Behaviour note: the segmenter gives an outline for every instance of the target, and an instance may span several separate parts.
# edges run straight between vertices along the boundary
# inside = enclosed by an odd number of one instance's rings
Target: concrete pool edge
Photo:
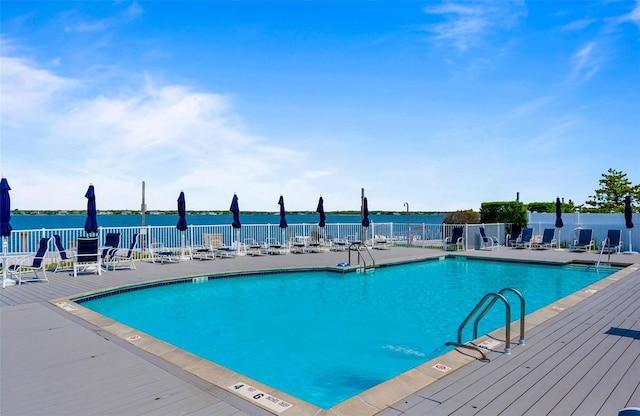
[[[126,326],[83,307],[72,300],[93,293],[104,293],[113,289],[108,289],[56,299],[50,302],[96,327],[119,338],[172,364],[243,399],[231,387],[234,383],[242,381],[260,390],[292,404],[285,414],[292,415],[332,414],[337,415],[373,415],[440,379],[469,363],[475,361],[475,357],[467,353],[454,350],[427,362],[340,403],[329,410],[325,410],[272,388],[250,378],[231,371],[180,349],[172,345]],[[637,271],[640,265],[633,264],[543,308],[533,312],[526,317],[527,331],[555,316],[610,285]],[[504,327],[473,342],[481,343],[488,339],[504,339]],[[512,326],[514,333],[512,339],[518,334],[518,323],[514,322]],[[121,287],[146,285],[154,281],[150,281],[136,285],[126,285]],[[264,408],[251,400],[246,401]],[[422,260],[432,260],[432,256]],[[229,275],[239,275],[235,271]],[[462,257],[473,257],[468,254]],[[495,351],[491,354],[502,354]],[[173,280],[189,278],[181,277]]]

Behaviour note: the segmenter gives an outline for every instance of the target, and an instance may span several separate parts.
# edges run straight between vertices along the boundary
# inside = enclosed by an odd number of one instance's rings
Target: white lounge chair
[[[199,246],[191,246],[190,249],[192,259],[205,260],[211,260],[216,258],[216,254],[217,250],[215,248],[212,244],[211,234],[203,233],[202,236],[202,244]]]
[[[74,256],[73,275],[75,278],[79,273],[86,272],[101,274],[101,256],[99,250],[99,243],[97,237],[79,237],[77,243],[77,251]]]
[[[543,230],[543,235],[541,241],[532,243],[532,249],[549,249],[555,246],[556,248],[558,247],[557,240],[554,238],[555,234],[555,228],[548,228]]]
[[[480,250],[496,250],[499,246],[499,242],[497,237],[491,236],[487,236],[484,227],[479,227],[480,239]]]
[[[533,228],[527,227],[528,228],[523,228],[521,234],[516,240],[512,248],[520,249],[531,248],[533,239]]]
[[[163,243],[152,243],[149,247],[150,254],[152,263],[158,263],[162,264],[167,263],[177,263],[179,260],[179,258],[174,251],[164,247]]]
[[[622,248],[621,230],[608,230],[607,237],[602,243],[603,248],[603,252],[608,253],[620,253]]]
[[[249,239],[245,239],[244,246],[245,244],[246,251],[246,255],[251,256],[260,256],[265,254],[267,254],[262,251],[262,245],[252,238],[247,238]]]
[[[593,229],[579,229],[579,233],[578,238],[574,240],[570,247],[571,251],[584,251],[589,252],[594,246],[594,240],[592,239]]]
[[[48,281],[46,274],[46,269],[45,258],[48,251],[48,246],[50,238],[40,238],[39,247],[36,253],[31,256],[23,258],[21,262],[17,264],[9,266],[8,270],[11,277],[16,279],[16,280],[19,285],[25,282],[31,282]],[[33,273],[33,277],[28,277],[24,275]],[[40,270],[42,273],[42,278],[37,274]]]
[[[139,234],[137,233],[133,235],[131,243],[129,249],[114,249],[108,257],[103,260],[103,264],[107,270],[130,269],[135,270],[136,268],[134,261],[134,253],[137,253],[136,248]]]
[[[382,250],[386,250],[390,249],[391,245],[390,241],[388,240],[386,236],[384,236],[376,235],[375,237],[374,235],[372,247],[373,249]]]
[[[65,271],[69,271],[73,270],[73,265],[75,252],[72,250],[66,249],[62,243],[60,235],[57,234],[53,235],[54,245],[58,253],[58,260],[54,272]]]

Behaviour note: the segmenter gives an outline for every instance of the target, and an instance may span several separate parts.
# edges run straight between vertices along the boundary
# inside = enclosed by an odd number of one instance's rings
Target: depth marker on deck
[[[70,304],[66,302],[60,302],[56,303],[57,306],[67,311],[73,311],[77,309]]]
[[[255,402],[260,405],[276,412],[280,413],[292,407],[293,405],[268,394],[261,391],[243,382],[238,382],[228,388],[229,389],[248,399]]]

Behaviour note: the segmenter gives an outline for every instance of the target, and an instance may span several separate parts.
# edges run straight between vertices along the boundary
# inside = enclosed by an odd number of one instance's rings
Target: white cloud
[[[425,7],[424,12],[431,15],[441,16],[445,21],[427,27],[428,31],[433,33],[433,39],[438,42],[453,46],[461,51],[465,51],[481,42],[484,37],[493,32],[504,29],[509,29],[515,25],[520,17],[527,13],[521,2],[500,2],[496,3],[484,2],[472,2],[468,3],[446,2],[446,3]]]
[[[636,2],[636,7],[628,14],[622,17],[620,20],[624,22],[625,21],[629,21],[635,23],[640,29],[640,0]]]
[[[585,29],[591,25],[597,22],[596,19],[581,19],[569,23],[562,26],[560,30],[567,31],[580,31]]]
[[[598,45],[594,42],[589,42],[583,46],[572,56],[571,60],[573,68],[573,72],[574,76],[581,81],[586,81],[598,72],[602,64],[602,59],[598,52]]]
[[[101,19],[94,19],[80,15],[77,10],[71,10],[59,15],[64,26],[64,30],[70,32],[78,32],[82,33],[101,32],[129,22],[141,16],[144,12],[139,3],[134,2],[124,9],[116,10],[114,14],[108,17]],[[119,5],[116,2],[116,7]]]

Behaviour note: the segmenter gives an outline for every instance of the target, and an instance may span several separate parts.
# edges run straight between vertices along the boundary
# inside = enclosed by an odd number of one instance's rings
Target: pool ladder
[[[511,341],[510,337],[511,317],[511,307],[509,301],[503,294],[506,292],[511,292],[517,295],[520,301],[520,334],[519,345],[525,345],[525,300],[522,294],[518,290],[511,288],[505,288],[496,293],[487,293],[458,328],[458,334],[457,342],[447,342],[446,346],[453,346],[470,349],[478,352],[482,355],[481,361],[489,362],[489,360],[482,348],[472,344],[466,343],[462,343],[462,333],[464,328],[478,312],[487,301],[490,301],[477,317],[474,322],[473,339],[477,339],[478,326],[479,322],[495,304],[500,299],[505,305],[506,312],[505,315],[505,345],[504,354],[510,354]]]
[[[371,253],[366,245],[361,241],[354,241],[350,243],[348,250],[348,264],[351,264],[351,252],[353,248],[358,254],[357,260],[359,266],[362,259],[362,267],[360,268],[363,273],[367,273],[367,270],[375,271],[375,261]],[[371,262],[368,266],[366,260],[362,254],[362,248],[367,253],[371,261]]]

